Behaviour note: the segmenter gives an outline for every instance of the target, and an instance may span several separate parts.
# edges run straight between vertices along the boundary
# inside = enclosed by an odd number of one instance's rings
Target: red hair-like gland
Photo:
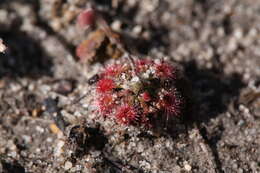
[[[110,115],[109,114],[113,111],[111,110],[115,107],[112,95],[110,94],[103,94],[99,96],[98,101],[98,105],[100,113],[104,116]]]
[[[140,59],[135,61],[136,68],[138,72],[141,72],[146,70],[146,64],[147,66],[152,65],[153,61],[149,59]]]
[[[122,73],[123,69],[123,66],[119,64],[115,64],[108,66],[105,70],[104,75],[113,77],[118,75]]]
[[[161,62],[161,63],[156,65],[156,74],[158,77],[165,78],[174,78],[176,77],[175,74],[176,73],[174,67],[172,65],[168,64],[165,62]]]
[[[113,88],[115,88],[115,84],[113,80],[111,79],[104,78],[104,79],[99,80],[97,84],[97,91],[101,93],[106,93],[104,92],[112,91]]]
[[[124,105],[120,107],[117,111],[116,115],[116,119],[119,123],[126,124],[130,124],[134,122],[138,117],[138,116],[133,106],[128,105]]]
[[[182,100],[178,95],[176,92],[178,91],[172,91],[171,93],[169,92],[170,93],[165,93],[163,96],[162,100],[160,102],[163,110],[164,109],[165,110],[167,117],[168,115],[172,116],[176,116],[179,115],[181,110]]]
[[[149,102],[151,99],[151,97],[149,93],[147,92],[145,92],[141,94],[142,99],[146,102]]]

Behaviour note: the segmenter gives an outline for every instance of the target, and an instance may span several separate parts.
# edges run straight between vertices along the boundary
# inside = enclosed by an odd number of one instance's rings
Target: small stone
[[[25,143],[30,143],[32,140],[31,136],[26,135],[22,135],[22,139],[23,139]]]
[[[59,156],[63,153],[63,149],[62,149],[65,143],[64,141],[60,140],[57,142],[57,144],[55,148],[54,156],[58,157]]]
[[[35,129],[37,129],[35,130],[41,133],[45,132],[44,131],[44,129],[42,127],[38,126],[37,125]]]
[[[239,40],[240,39],[243,37],[243,33],[242,29],[239,28],[235,30],[234,33],[235,38]]]
[[[51,125],[50,123],[50,127],[49,125],[51,132],[52,130],[52,133],[56,134],[61,133],[60,129],[55,125],[57,124],[52,123]]]
[[[54,29],[52,30],[58,31],[62,28],[62,24],[59,19],[55,19],[50,23],[52,28]]]
[[[4,52],[6,49],[6,47],[3,43],[3,41],[0,37],[0,52]]]
[[[64,167],[65,170],[67,170],[71,169],[73,165],[72,164],[70,161],[66,161]]]
[[[45,140],[50,143],[53,142],[52,138],[49,137]]]
[[[184,163],[184,169],[187,171],[191,171],[192,167],[187,163]]]
[[[121,31],[121,27],[122,25],[121,21],[117,20],[116,20],[111,24],[111,28],[115,31],[119,31],[117,32]]]
[[[35,151],[37,152],[35,153],[40,153],[41,151],[40,147],[39,149],[38,147]]]
[[[39,109],[33,109],[31,114],[33,118],[34,117],[38,117],[41,110]]]
[[[240,121],[236,124],[239,126],[243,126],[245,122],[244,120],[238,120]]]
[[[142,31],[142,26],[138,25],[133,28],[133,32],[135,35],[139,35]]]
[[[13,151],[11,152],[10,153],[9,151],[8,156],[14,158],[17,156],[17,152]]]

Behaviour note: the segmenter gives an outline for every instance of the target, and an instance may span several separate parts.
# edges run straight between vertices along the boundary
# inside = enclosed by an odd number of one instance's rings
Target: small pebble
[[[184,167],[186,171],[191,171],[192,167],[187,163],[183,165],[185,166]]]
[[[30,143],[32,140],[31,136],[26,135],[22,135],[22,139],[23,139],[25,143]]]
[[[135,35],[139,35],[142,31],[142,26],[138,25],[137,25],[133,28],[133,32]]]
[[[33,109],[31,114],[33,118],[34,117],[38,117],[40,115],[40,111],[42,110],[39,109]]]
[[[14,158],[17,156],[17,152],[13,151],[11,152],[10,153],[9,151],[8,156]]]
[[[73,165],[72,164],[70,161],[66,161],[64,167],[65,170],[67,170],[71,169]]]
[[[40,147],[39,149],[38,147],[35,151],[37,152],[35,153],[40,153],[41,151]]]
[[[0,52],[4,52],[6,49],[7,48],[3,43],[2,39],[0,39]]]
[[[111,24],[111,28],[115,31],[119,31],[117,32],[121,31],[121,27],[122,25],[121,21],[117,20],[116,20]]]
[[[51,142],[53,142],[52,138],[49,137],[45,140],[50,143]]]
[[[49,124],[51,125],[49,126],[51,131],[53,132],[51,133],[57,134],[61,132],[59,128],[58,128],[56,124],[52,123],[53,124]]]
[[[36,131],[40,132],[41,133],[45,132],[44,131],[44,129],[42,127],[38,126],[36,126]]]
[[[65,143],[65,142],[61,140],[60,139],[57,143],[55,150],[54,156],[55,155],[56,157],[60,156],[63,152],[62,146],[63,147]]]

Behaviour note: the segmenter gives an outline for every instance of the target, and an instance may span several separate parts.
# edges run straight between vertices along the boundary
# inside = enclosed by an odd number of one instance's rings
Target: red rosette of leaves
[[[125,58],[116,61],[106,66],[100,75],[99,81],[95,84],[96,100],[100,114],[110,118],[121,124],[126,125],[151,126],[153,125],[152,121],[160,116],[160,119],[168,120],[169,118],[182,115],[185,104],[185,100],[182,93],[180,91],[177,86],[179,76],[177,68],[171,62],[159,59],[155,60],[149,59],[137,59],[133,58],[133,61],[130,61]]]

